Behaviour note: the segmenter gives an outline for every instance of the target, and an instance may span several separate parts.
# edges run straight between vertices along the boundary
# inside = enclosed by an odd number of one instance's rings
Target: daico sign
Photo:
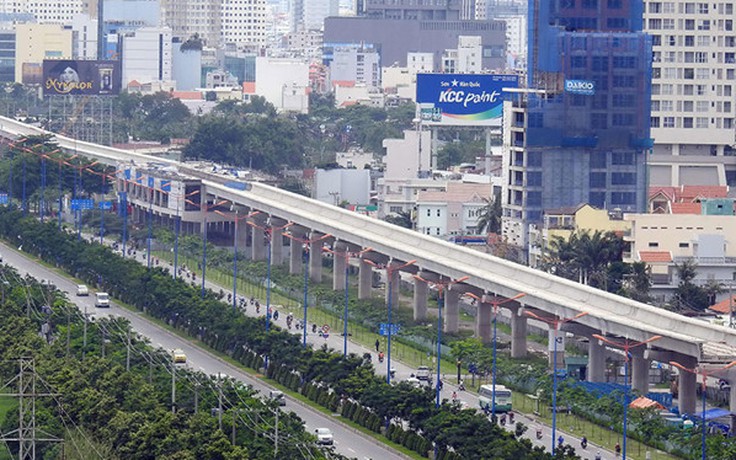
[[[119,61],[71,60],[43,60],[43,90],[44,96],[57,95],[115,95],[120,92],[121,84],[119,65]]]
[[[462,126],[500,126],[503,109],[503,88],[518,88],[518,77],[514,75],[474,74],[417,74],[417,103],[419,114],[423,124],[433,125]]]
[[[588,95],[595,95],[595,82],[588,80],[565,80],[565,91],[571,93],[575,94]]]

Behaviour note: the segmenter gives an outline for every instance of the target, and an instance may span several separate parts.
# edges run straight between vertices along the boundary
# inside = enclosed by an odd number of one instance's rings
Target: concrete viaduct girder
[[[228,187],[224,179],[176,162],[79,141],[56,135],[56,140],[61,147],[112,165],[132,161],[162,163],[178,167],[181,173],[202,179],[205,192],[298,224],[315,231],[331,234],[340,241],[346,241],[361,247],[371,247],[377,252],[389,255],[396,260],[417,260],[416,265],[423,270],[431,271],[453,279],[468,276],[466,283],[486,292],[508,297],[525,292],[523,304],[561,316],[571,316],[584,311],[589,313],[577,322],[605,333],[642,341],[655,334],[664,336],[657,343],[658,348],[672,351],[699,359],[703,358],[703,343],[708,342],[731,346],[736,344],[736,330],[709,324],[605,292],[526,267],[357,214],[329,205],[257,183],[248,183],[245,190]],[[33,135],[47,133],[42,130],[2,117],[0,121],[2,131],[11,135]]]

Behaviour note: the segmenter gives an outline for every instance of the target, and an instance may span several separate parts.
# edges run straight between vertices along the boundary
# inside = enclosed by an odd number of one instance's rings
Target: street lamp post
[[[708,371],[701,365],[699,369],[694,369],[688,368],[679,363],[674,361],[668,363],[683,371],[702,376],[702,403],[701,436],[701,459],[706,460],[706,432],[706,391],[707,377],[728,369],[736,365],[736,361],[733,361],[724,366],[712,369]]]
[[[315,239],[301,238],[297,237],[291,234],[283,234],[293,242],[298,243],[303,247],[304,278],[303,299],[303,347],[306,347],[307,343],[307,323],[308,315],[307,317],[308,303],[308,286],[309,276],[308,272],[309,252],[309,248],[310,244],[327,239],[333,235],[329,234],[325,234]]]
[[[552,397],[553,401],[552,426],[552,434],[551,451],[554,458],[555,454],[556,432],[557,406],[557,341],[558,343],[557,336],[561,325],[568,322],[573,321],[588,314],[587,312],[582,312],[572,317],[566,318],[561,318],[556,316],[553,318],[546,318],[529,311],[523,312],[528,316],[546,323],[553,327],[553,392]]]
[[[466,276],[453,280],[441,281],[443,280],[435,281],[427,280],[418,275],[413,275],[416,279],[424,282],[431,286],[435,286],[438,291],[438,298],[437,302],[438,308],[437,335],[437,354],[435,404],[436,409],[440,406],[441,396],[441,346],[442,324],[442,309],[444,305],[444,298],[443,294],[445,289],[449,289],[454,284],[462,283],[462,282],[470,278]]]
[[[653,342],[662,338],[662,336],[656,335],[642,341],[632,341],[627,338],[620,341],[612,340],[599,334],[592,334],[593,337],[610,346],[624,350],[624,393],[623,418],[622,460],[626,460],[627,444],[627,423],[629,391],[628,373],[630,350],[637,347]]]
[[[392,310],[393,288],[393,275],[402,269],[416,263],[416,260],[412,260],[397,266],[392,266],[391,262],[382,267],[378,264],[366,259],[369,264],[379,268],[384,268],[388,279],[387,282],[388,298],[387,305],[388,313],[387,336],[387,383],[391,384],[391,356],[392,334],[393,325],[392,322]]]
[[[520,293],[512,297],[502,300],[493,300],[489,302],[492,306],[494,314],[493,319],[493,341],[492,364],[492,392],[491,415],[491,420],[495,420],[496,406],[496,393],[497,371],[497,316],[499,307],[505,304],[519,299],[525,296],[525,293]],[[471,292],[465,295],[467,295],[479,302],[483,301]]]
[[[350,252],[346,246],[344,253],[339,253],[328,248],[323,248],[323,250],[332,254],[336,257],[342,256],[345,260],[344,281],[344,300],[343,323],[343,356],[347,357],[348,328],[348,318],[349,296],[349,261],[351,257],[359,257],[363,254],[373,250],[369,247],[358,252]]]
[[[185,198],[184,201],[200,208],[204,212],[203,219],[202,237],[203,243],[203,252],[201,280],[201,297],[204,298],[206,293],[206,260],[207,226],[208,228],[207,219],[207,214],[210,209],[218,207],[228,202],[228,200],[223,200],[216,202],[211,205],[206,205],[206,200],[204,205],[195,202]]]

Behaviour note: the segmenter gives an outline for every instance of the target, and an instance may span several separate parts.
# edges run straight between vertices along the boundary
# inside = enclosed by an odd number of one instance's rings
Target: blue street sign
[[[98,203],[98,208],[102,210],[111,210],[112,208],[112,202],[110,201],[103,201]]]
[[[379,330],[379,334],[382,336],[387,336],[388,334],[388,323],[380,323]],[[399,333],[400,329],[400,325],[395,323],[391,323],[391,335],[395,335]]]
[[[74,211],[94,209],[94,200],[90,199],[73,199],[71,202],[71,209]]]
[[[6,205],[9,201],[9,197],[7,193],[0,193],[0,204]]]

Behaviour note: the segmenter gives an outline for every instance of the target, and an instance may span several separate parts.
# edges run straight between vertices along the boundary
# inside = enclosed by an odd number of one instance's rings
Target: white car
[[[415,377],[410,377],[403,381],[413,386],[418,388],[422,387],[423,384],[422,381]]]
[[[416,372],[416,377],[418,380],[422,380],[427,381],[430,379],[430,371],[429,367],[425,366],[419,366]]]
[[[109,308],[110,306],[110,301],[109,294],[105,292],[97,292],[96,295],[95,303],[95,307],[100,307]]]
[[[77,285],[77,289],[76,294],[78,296],[88,296],[89,294],[89,290],[87,286],[86,285],[80,284],[81,285]]]
[[[315,430],[317,437],[317,444],[324,445],[333,445],[334,442],[333,435],[330,429],[326,428],[319,428]]]

